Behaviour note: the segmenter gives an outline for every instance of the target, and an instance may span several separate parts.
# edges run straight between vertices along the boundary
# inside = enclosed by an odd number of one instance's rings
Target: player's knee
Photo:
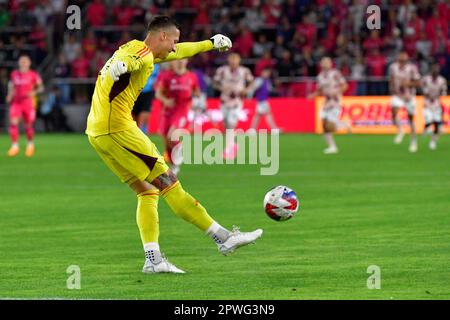
[[[178,182],[178,179],[175,173],[173,173],[169,168],[169,170],[159,176],[152,181],[151,180],[151,184],[161,192],[162,192],[172,186],[177,182]]]
[[[335,131],[335,127],[334,123],[328,121],[324,121],[323,124],[323,129],[325,133],[330,133],[334,131]]]
[[[129,181],[128,183],[131,189],[133,189],[138,195],[146,191],[152,190],[156,190],[156,188],[146,181],[135,180],[133,181]]]
[[[392,108],[392,118],[395,122],[396,120],[398,112],[398,109],[396,108]]]
[[[10,125],[16,126],[19,125],[19,118],[11,118],[10,121]]]
[[[33,123],[29,121],[24,121],[23,123],[25,130],[32,129],[33,127]]]
[[[438,134],[440,130],[440,127],[441,123],[439,122],[434,122],[434,134]]]

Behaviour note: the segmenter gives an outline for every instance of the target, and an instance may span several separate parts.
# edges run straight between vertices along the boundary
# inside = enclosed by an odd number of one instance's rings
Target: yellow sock
[[[158,243],[159,233],[159,220],[157,208],[158,204],[159,195],[159,191],[155,190],[149,190],[137,195],[138,200],[137,213],[136,218],[139,229],[142,242],[145,246],[146,243],[152,242]]]
[[[161,194],[169,206],[174,212],[176,215],[193,224],[203,231],[206,232],[211,225],[212,225],[214,221],[208,214],[205,208],[196,200],[188,193],[184,190],[179,182],[177,182],[167,189],[162,192]]]

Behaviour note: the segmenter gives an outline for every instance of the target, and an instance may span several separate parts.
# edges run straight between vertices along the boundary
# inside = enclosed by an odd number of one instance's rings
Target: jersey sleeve
[[[249,98],[254,95],[257,90],[263,85],[264,81],[262,78],[259,77],[255,79],[251,85],[250,90],[249,88],[248,96]]]
[[[15,80],[17,72],[16,70],[15,70],[11,72],[10,77],[9,84],[10,82],[10,84],[15,86]]]
[[[255,79],[254,78],[250,70],[251,69],[245,68],[245,79],[247,82],[251,82]]]
[[[164,71],[160,71],[155,81],[154,87],[155,89],[156,90],[161,88],[162,89],[166,88],[165,87],[166,72]]]
[[[38,74],[40,73],[35,72],[35,80],[34,78],[35,85],[41,85],[42,83],[42,79],[40,75]]]
[[[213,80],[217,82],[221,82],[223,79],[224,69],[223,67],[219,67],[216,71],[215,76],[214,74],[214,78]]]
[[[255,91],[259,89],[263,84],[263,82],[264,82],[262,78],[256,78],[252,86],[253,90]]]
[[[337,81],[339,85],[346,85],[347,83],[346,79],[345,78],[340,71],[336,71],[336,75]]]
[[[209,51],[213,49],[213,45],[211,40],[203,40],[205,41],[193,42],[185,42],[176,44],[176,51],[171,53],[164,59],[155,59],[153,63],[159,63],[166,62],[174,60],[179,60],[194,56],[195,55],[200,53]]]
[[[138,55],[127,54],[122,56],[123,57],[117,58],[117,61],[121,61],[125,63],[127,67],[128,72],[133,72],[138,70],[142,68],[145,64],[143,58]]]
[[[159,71],[159,66],[157,65],[155,65],[153,72],[151,74],[148,79],[148,83],[152,88],[155,85],[160,72]]]
[[[416,80],[417,81],[421,79],[421,76],[418,70],[417,66],[413,65],[412,70],[412,72],[411,76],[412,80]]]
[[[198,79],[196,75],[192,72],[191,71],[192,86],[192,90],[200,90],[200,87]]]
[[[323,83],[321,74],[319,74],[316,78],[316,89],[318,90],[322,90],[323,88]]]

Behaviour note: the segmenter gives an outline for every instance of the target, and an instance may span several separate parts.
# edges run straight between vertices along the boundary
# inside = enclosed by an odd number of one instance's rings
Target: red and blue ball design
[[[272,219],[278,221],[285,221],[291,219],[299,209],[299,202],[296,194],[293,190],[286,186],[281,185],[273,188],[268,192],[266,194],[264,200],[264,208],[267,215]]]

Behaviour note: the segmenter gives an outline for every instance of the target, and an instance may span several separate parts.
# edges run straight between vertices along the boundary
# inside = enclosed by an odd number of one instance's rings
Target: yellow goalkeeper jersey
[[[135,102],[146,83],[148,78],[153,71],[155,63],[165,62],[187,58],[195,55],[199,53],[209,51],[213,49],[212,41],[208,40],[197,42],[186,42],[176,44],[176,52],[172,52],[164,59],[154,59],[153,55],[149,49],[143,41],[133,40],[121,46],[105,64],[99,73],[92,98],[91,109],[88,117],[86,133],[91,136],[98,136],[127,130],[136,125],[132,117],[131,112]],[[109,73],[109,68],[115,61],[123,61],[127,66],[128,72],[120,76],[119,80],[114,82]]]

